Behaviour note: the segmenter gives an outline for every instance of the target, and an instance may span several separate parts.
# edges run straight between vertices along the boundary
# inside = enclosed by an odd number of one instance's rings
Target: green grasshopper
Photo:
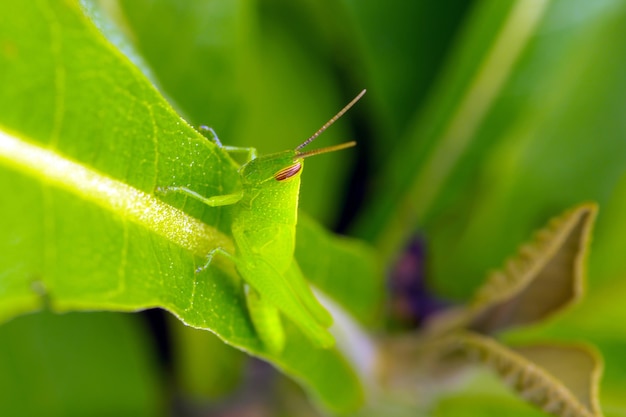
[[[247,304],[251,320],[259,337],[268,351],[277,354],[283,350],[285,343],[285,335],[280,316],[281,312],[298,326],[301,331],[318,347],[329,348],[334,345],[334,338],[328,330],[333,321],[332,317],[316,298],[309,287],[294,258],[295,239],[300,181],[304,158],[355,146],[355,141],[306,152],[300,151],[337,120],[365,94],[364,90],[308,139],[293,150],[257,157],[254,148],[223,147],[213,129],[202,127],[211,133],[217,145],[229,151],[248,151],[248,161],[240,167],[240,190],[233,194],[205,197],[185,187],[172,187],[158,188],[162,192],[181,192],[212,207],[233,205],[232,234],[236,253],[230,253],[221,248],[216,248],[208,254],[206,263],[195,271],[207,269],[216,255],[221,255],[233,262],[238,273],[246,283],[245,290]]]

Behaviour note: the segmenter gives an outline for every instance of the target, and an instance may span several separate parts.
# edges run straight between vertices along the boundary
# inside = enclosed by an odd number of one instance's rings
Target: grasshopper
[[[246,301],[250,317],[257,334],[269,352],[279,354],[285,346],[285,335],[281,321],[280,312],[289,319],[319,348],[331,348],[334,344],[334,338],[328,330],[333,321],[332,317],[316,298],[307,283],[294,258],[300,177],[305,158],[354,146],[354,141],[310,151],[300,151],[338,119],[365,94],[365,89],[309,138],[294,149],[257,157],[255,148],[240,148],[223,146],[214,131],[206,126],[202,129],[210,132],[216,144],[228,151],[248,151],[248,161],[240,167],[240,189],[232,194],[205,197],[186,187],[160,187],[159,192],[181,192],[212,207],[233,205],[233,217],[231,229],[236,252],[230,253],[221,248],[216,248],[208,254],[206,263],[195,271],[199,272],[209,267],[215,256],[222,256],[233,262],[238,273],[245,282]]]

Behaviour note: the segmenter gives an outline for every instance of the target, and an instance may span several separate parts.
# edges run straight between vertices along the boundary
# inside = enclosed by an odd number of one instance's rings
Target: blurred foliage
[[[83,12],[142,73],[130,69],[119,53],[64,56],[67,62],[107,69],[107,78],[90,83],[91,72],[64,73],[75,88],[77,105],[69,114],[84,121],[60,136],[67,153],[148,193],[157,173],[199,183],[208,195],[220,187],[228,187],[236,165],[213,151],[180,152],[180,143],[203,143],[189,126],[177,127],[177,111],[192,125],[212,125],[224,144],[257,147],[261,153],[294,148],[362,88],[369,89],[365,99],[320,139],[325,145],[356,137],[357,151],[337,153],[306,165],[300,207],[324,224],[362,238],[380,253],[389,269],[413,234],[419,233],[425,242],[426,284],[437,296],[456,302],[468,299],[489,272],[550,217],[586,200],[596,201],[600,208],[590,253],[587,296],[580,304],[538,326],[503,335],[509,343],[532,340],[581,341],[595,344],[606,361],[600,401],[606,415],[626,415],[626,373],[623,295],[626,257],[622,256],[626,226],[626,117],[626,57],[623,53],[626,25],[626,4],[618,0],[491,0],[446,2],[267,0],[258,1],[84,0],[79,4],[65,0],[55,6]],[[32,23],[20,4],[7,2],[0,6],[0,126],[44,143],[54,131],[55,110],[71,108],[53,93],[61,75],[41,69],[53,67],[68,45],[49,41],[72,24],[66,20],[55,21],[54,13],[39,13],[48,25]],[[43,263],[36,253],[20,251],[18,243],[43,244],[38,238],[46,215],[39,184],[2,166],[3,237],[13,248],[1,261],[0,278],[23,271],[23,265]],[[540,415],[504,392],[476,393],[479,382],[473,380],[431,407],[434,415]],[[340,303],[364,324],[381,323],[381,317],[370,310],[384,296],[381,280],[372,280],[362,292],[348,270],[344,282],[321,277],[317,284],[347,297]],[[142,107],[122,98],[137,93],[161,104],[160,96],[139,79],[145,75],[168,101],[156,107],[160,135],[170,139],[161,151],[172,156],[156,174],[134,157],[145,154],[141,139],[153,135]],[[171,343],[199,360],[182,364],[179,382],[190,394],[221,395],[193,372],[213,368],[201,355],[213,343],[176,330]],[[239,346],[255,343],[240,298],[226,275],[215,284],[233,307],[222,314],[237,318],[248,333]],[[156,262],[154,253],[167,253],[177,261],[189,259],[166,248],[142,235],[135,244],[138,259],[150,265],[169,265],[170,258]],[[224,232],[228,227],[228,213],[214,214],[197,203],[172,201],[185,212]],[[58,250],[92,260],[94,266],[114,253],[93,248],[88,239],[62,243]],[[14,314],[43,306],[30,286],[41,278],[31,275],[19,289],[19,304],[0,306]],[[122,232],[118,222],[96,212],[87,217],[114,246]],[[209,153],[219,158],[227,173],[219,185],[201,168]],[[105,343],[76,347],[78,356],[104,360],[100,350],[111,348]],[[137,334],[117,345],[119,358],[134,358]],[[0,328],[23,339],[29,327],[23,317]],[[221,370],[242,365],[240,355],[215,353]],[[138,398],[155,398],[158,389],[153,381],[137,382]],[[55,196],[55,216],[78,204],[66,195]],[[86,272],[79,261],[73,273],[84,272],[86,288],[92,276],[102,277],[117,271]],[[139,401],[126,409],[153,414],[155,402]],[[67,37],[88,44],[100,34],[69,32]],[[316,237],[319,246],[327,237],[322,231],[298,244],[302,253]],[[17,48],[10,35],[20,25],[27,28]],[[64,222],[78,236],[85,225]],[[102,152],[116,154],[116,160],[98,159]],[[40,0],[35,8],[45,12],[48,2]],[[161,294],[175,305],[176,294]],[[30,231],[24,235],[14,233],[20,226]],[[416,415],[413,409],[392,415]],[[160,375],[153,369],[140,377]],[[149,306],[143,302],[125,311]],[[153,355],[146,345],[143,358]]]
[[[155,416],[166,403],[161,373],[156,366],[156,356],[150,344],[151,340],[139,317],[108,313],[54,315],[49,313],[40,313],[21,317],[0,327],[0,408],[5,416],[27,416],[113,415]]]

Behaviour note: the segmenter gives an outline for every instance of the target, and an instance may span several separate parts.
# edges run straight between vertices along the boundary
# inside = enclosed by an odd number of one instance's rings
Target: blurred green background
[[[354,0],[262,0],[258,1],[86,0],[80,4],[102,32],[140,68],[190,124],[213,126],[224,144],[256,147],[261,154],[291,148],[302,142],[363,88],[369,91],[359,104],[318,140],[318,147],[355,138],[357,149],[328,155],[306,165],[300,207],[330,228],[364,239],[380,251],[389,269],[412,234],[419,233],[425,241],[426,282],[431,292],[450,301],[465,301],[490,269],[496,268],[547,219],[582,201],[595,201],[601,206],[589,261],[588,297],[579,305],[545,325],[511,336],[511,340],[538,338],[588,341],[598,346],[606,361],[601,396],[606,415],[626,415],[626,355],[625,307],[626,176],[626,3],[618,0],[504,0],[425,2]],[[19,360],[1,363],[2,387],[15,387],[15,393],[1,389],[0,404],[24,404],[17,392],[25,385],[50,397],[41,410],[11,409],[2,415],[84,415],[83,400],[107,415],[197,415],[219,415],[232,404],[233,388],[249,394],[237,375],[254,373],[259,365],[244,365],[243,355],[158,314],[148,320],[170,328],[147,333],[145,320],[111,313],[87,317],[76,314],[64,316],[39,315],[20,318],[0,328],[0,346],[33,368],[37,360],[52,367],[29,371],[28,381],[20,381]],[[516,416],[538,413],[502,392],[462,393],[443,400],[434,415],[501,415],[515,409]],[[293,385],[280,379],[271,398],[283,409],[302,407]],[[74,384],[84,379],[98,380],[102,399],[84,397]],[[120,366],[120,381],[106,381],[98,372],[98,363]],[[88,342],[55,348],[55,343],[78,334]],[[415,415],[399,406],[385,415]],[[63,360],[71,353],[74,366],[63,366]],[[0,26],[9,24],[10,15],[0,16]],[[90,340],[89,331],[98,334],[102,341]],[[83,366],[90,375],[73,374]]]

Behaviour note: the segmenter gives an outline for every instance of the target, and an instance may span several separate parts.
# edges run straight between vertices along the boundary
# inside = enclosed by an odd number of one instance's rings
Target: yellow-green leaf
[[[231,209],[212,208],[181,195],[154,196],[155,188],[171,186],[191,187],[200,194],[210,196],[233,192],[238,185],[238,163],[187,124],[137,67],[99,32],[76,0],[42,0],[30,2],[0,2],[0,66],[0,209],[0,321],[46,307],[59,311],[134,311],[156,307],[168,310],[190,326],[212,331],[227,343],[249,353],[263,357],[297,380],[327,408],[338,411],[357,408],[364,394],[356,374],[338,350],[317,350],[292,327],[288,329],[290,340],[282,356],[265,353],[251,323],[234,266],[224,264],[195,273],[213,247],[231,247]]]

